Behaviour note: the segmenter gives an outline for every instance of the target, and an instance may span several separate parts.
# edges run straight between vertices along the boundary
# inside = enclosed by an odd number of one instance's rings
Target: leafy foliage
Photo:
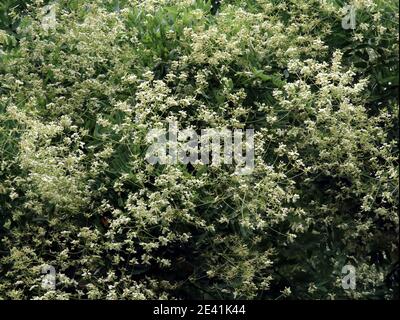
[[[398,298],[395,264],[398,259],[399,220],[398,215],[398,3],[394,1],[353,0],[357,10],[357,29],[345,31],[341,26],[343,1],[264,0],[250,1],[129,0],[119,1],[58,1],[54,3],[9,1],[1,5],[0,68],[0,299],[164,299],[189,298],[292,299]],[[150,129],[166,127],[168,120],[177,120],[182,128],[255,128],[256,166],[252,175],[235,175],[233,166],[149,165],[143,157],[148,146],[145,136]],[[341,268],[350,263],[357,269],[357,290],[343,290]],[[56,290],[42,289],[43,265],[53,265],[58,273]],[[45,5],[54,5],[56,25],[44,25]],[[11,8],[22,10],[13,15]]]

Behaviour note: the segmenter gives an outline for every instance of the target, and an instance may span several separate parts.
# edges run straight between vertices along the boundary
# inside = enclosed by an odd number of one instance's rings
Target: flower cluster
[[[77,1],[59,0],[52,8],[56,23],[43,25],[43,1],[34,1],[13,18],[19,23],[15,31],[0,30],[0,299],[156,299],[211,298],[266,299],[291,298],[313,299],[368,298],[393,298],[396,294],[390,275],[396,258],[399,232],[398,203],[398,109],[395,92],[398,81],[392,70],[398,70],[398,22],[387,18],[398,14],[393,0],[381,5],[369,0],[353,0],[360,22],[355,30],[341,30],[341,11],[336,1],[292,0],[223,1],[216,14],[212,14],[212,4],[206,1],[166,0],[85,1],[84,7]],[[171,121],[199,133],[204,128],[223,130],[254,129],[254,168],[249,175],[236,175],[234,166],[197,163],[158,163],[152,166],[146,159],[149,142],[145,135],[152,129],[164,129]],[[341,286],[341,268],[349,262],[356,267],[357,290],[344,290]],[[43,265],[55,266],[57,288],[48,291],[41,286]]]

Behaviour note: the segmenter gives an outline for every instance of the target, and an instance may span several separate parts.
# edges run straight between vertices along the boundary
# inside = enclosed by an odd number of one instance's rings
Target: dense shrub
[[[32,1],[23,7],[8,5],[1,13],[15,24],[3,23],[0,36],[0,298],[31,299],[105,298],[109,299],[190,298],[295,299],[392,298],[397,296],[395,263],[398,259],[398,78],[398,4],[394,1],[356,0],[357,26],[354,31],[341,28],[343,1],[279,1],[273,0],[208,2],[183,0],[143,1],[73,1],[60,0],[55,3],[56,26],[43,25],[44,1]],[[151,165],[144,159],[148,144],[144,136],[152,128],[166,128],[168,120],[177,120],[182,128],[255,128],[256,164],[251,175],[235,175],[235,166],[177,165]],[[347,264],[355,265],[357,273],[357,290],[343,290],[341,268]],[[41,288],[43,265],[53,265],[58,273],[56,291]]]

